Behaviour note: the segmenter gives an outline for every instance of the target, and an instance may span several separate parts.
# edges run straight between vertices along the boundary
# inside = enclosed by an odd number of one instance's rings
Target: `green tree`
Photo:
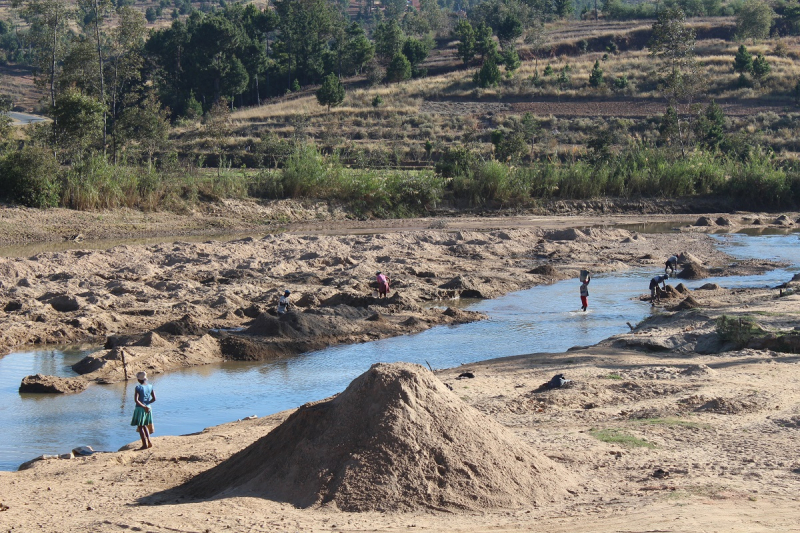
[[[513,44],[508,43],[502,52],[502,60],[507,72],[509,75],[518,69],[521,65],[521,61],[519,57],[518,53],[516,49]]]
[[[712,100],[708,105],[705,110],[698,118],[695,124],[696,137],[701,144],[707,148],[714,150],[718,148],[725,138],[725,128],[726,118],[721,108]]]
[[[483,64],[481,68],[476,73],[474,77],[474,81],[479,87],[486,88],[498,85],[501,79],[501,73],[499,68],[493,58],[489,57]]]
[[[651,56],[659,59],[661,63],[659,70],[662,76],[663,90],[671,105],[675,105],[681,98],[692,95],[696,81],[695,76],[696,65],[694,56],[695,34],[694,30],[686,25],[684,12],[678,8],[665,8],[660,12],[657,20],[653,25],[653,33],[648,45]]]
[[[409,60],[401,53],[397,53],[392,59],[387,69],[386,73],[387,81],[392,82],[397,82],[406,80],[410,78],[412,73],[412,66]]]
[[[593,87],[598,87],[602,85],[604,80],[603,77],[603,71],[600,67],[598,59],[596,61],[593,68],[590,74],[589,80],[589,84]]]
[[[743,43],[739,48],[734,58],[734,71],[741,73],[752,73],[753,67],[753,60],[752,56]]]
[[[753,59],[752,70],[753,76],[757,79],[762,79],[768,75],[771,71],[771,67],[766,58],[760,52],[754,60]]]
[[[101,35],[101,27],[111,11],[113,5],[111,0],[78,0],[78,4],[80,8],[91,22],[94,30],[94,41],[96,52],[98,69],[99,89],[99,100],[103,106],[104,111],[103,120],[103,150],[105,150],[107,125],[106,122],[106,114],[108,110],[106,106],[105,61],[103,53],[103,39]]]
[[[50,112],[52,120],[52,132],[55,145],[61,149],[66,159],[73,161],[81,161],[89,149],[101,147],[105,112],[107,107],[97,99],[83,94],[73,89],[68,89],[58,95],[55,103]]]
[[[569,18],[572,14],[574,10],[574,4],[573,0],[553,0],[552,4],[553,6],[553,11],[559,18],[564,19]]]
[[[338,77],[334,73],[330,73],[325,78],[321,87],[317,90],[316,95],[319,104],[323,106],[327,106],[329,113],[331,108],[332,107],[339,106],[344,101],[345,95],[345,89]]]
[[[474,57],[476,52],[476,39],[475,32],[469,20],[462,18],[459,20],[453,33],[453,37],[459,41],[457,49],[458,51],[458,57],[466,64],[470,62]]]
[[[402,49],[402,53],[409,61],[413,67],[417,66],[427,58],[433,44],[430,40],[417,39],[413,38],[408,38],[404,43]]]
[[[8,114],[12,108],[12,102],[11,98],[5,95],[0,95],[0,145],[4,145],[10,139],[12,130],[12,120]]]
[[[680,133],[679,126],[679,120],[677,112],[674,107],[668,106],[659,124],[659,133],[661,142],[667,145],[671,145],[674,140],[678,139]]]
[[[762,0],[746,0],[741,6],[736,16],[736,35],[738,39],[743,40],[748,38],[754,41],[767,38],[769,34],[775,14],[773,10],[767,3]]]
[[[285,87],[290,88],[292,80],[297,79],[304,85],[318,82],[324,77],[325,69],[324,62],[325,54],[343,21],[335,4],[326,0],[276,0],[274,4],[278,20],[278,37],[272,46],[286,81]],[[232,91],[223,94],[237,94]]]
[[[204,127],[206,136],[211,140],[212,148],[218,159],[218,177],[220,177],[223,166],[225,166],[225,142],[230,136],[231,131],[230,114],[230,105],[226,98],[222,97],[216,102],[212,106],[206,113],[204,117]]]
[[[111,122],[113,153],[114,162],[116,163],[117,153],[117,142],[114,125],[123,109],[126,99],[129,103],[133,99],[126,96],[138,89],[142,78],[141,74],[144,66],[143,49],[146,36],[146,27],[144,18],[139,11],[127,6],[117,9],[117,24],[111,31],[111,38],[108,49],[109,107]]]
[[[125,108],[117,122],[118,134],[123,144],[137,146],[142,153],[147,154],[148,172],[152,170],[152,163],[155,153],[164,150],[168,143],[170,128],[168,110],[162,109],[160,103],[155,94],[150,93],[140,105]]]
[[[406,38],[402,29],[396,20],[392,20],[380,22],[375,29],[373,36],[373,40],[375,44],[375,51],[378,58],[385,64],[389,63],[401,51]]]
[[[70,24],[75,15],[75,11],[71,4],[63,0],[13,0],[12,5],[16,7],[21,7],[20,15],[30,26],[26,36],[28,43],[34,51],[34,62],[37,68],[36,83],[40,86],[45,86],[49,89],[50,105],[54,107],[56,100],[56,84],[60,69],[60,64],[68,48]]]
[[[344,49],[344,61],[346,70],[356,75],[361,74],[365,65],[371,61],[375,55],[375,46],[369,41],[363,28],[358,23],[354,22],[347,28],[347,40]]]
[[[519,15],[513,12],[508,12],[499,21],[495,30],[498,38],[504,45],[507,43],[512,43],[517,39],[523,35],[523,25]]]

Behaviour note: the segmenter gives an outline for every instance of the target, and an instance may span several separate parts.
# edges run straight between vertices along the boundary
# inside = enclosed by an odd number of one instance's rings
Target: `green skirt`
[[[152,412],[152,406],[150,412],[148,412],[141,406],[137,405],[135,408],[132,419],[130,425],[135,426],[144,426],[149,425],[153,423]]]

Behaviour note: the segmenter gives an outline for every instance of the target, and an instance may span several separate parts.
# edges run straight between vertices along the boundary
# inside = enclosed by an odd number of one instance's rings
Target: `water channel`
[[[198,367],[157,376],[152,380],[159,396],[154,410],[157,436],[193,433],[210,426],[253,415],[263,416],[326,397],[344,389],[350,381],[375,362],[409,361],[444,368],[492,358],[536,352],[562,352],[575,345],[589,345],[628,329],[626,322],[636,323],[650,314],[650,306],[636,297],[647,292],[649,279],[657,270],[637,269],[595,276],[590,287],[590,308],[587,314],[579,311],[578,280],[567,280],[505,295],[499,299],[460,303],[467,308],[487,313],[489,320],[458,326],[442,326],[417,334],[361,344],[333,347],[284,360],[264,363],[228,363]],[[112,451],[138,438],[130,424],[134,383],[94,386],[77,395],[19,394],[18,388],[23,376],[40,373],[63,376],[75,375],[69,367],[84,356],[88,350],[52,349],[13,353],[0,358],[0,420],[4,421],[0,438],[0,470],[14,470],[23,462],[41,454],[65,453],[77,446],[90,445],[97,450]],[[800,266],[800,238],[794,233],[771,235],[724,234],[716,236],[722,248],[735,257],[774,259],[790,262],[792,267],[754,276],[714,278],[684,282],[691,289],[712,281],[726,288],[775,286],[790,279]]]

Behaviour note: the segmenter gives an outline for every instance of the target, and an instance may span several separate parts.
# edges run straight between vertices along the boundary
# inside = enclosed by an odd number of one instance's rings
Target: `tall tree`
[[[653,33],[648,45],[651,56],[659,59],[660,64],[658,68],[662,78],[661,89],[668,103],[668,113],[670,108],[677,113],[680,103],[690,107],[699,83],[697,69],[694,55],[695,33],[693,29],[686,26],[684,12],[678,8],[665,8],[660,12],[657,20],[653,25]],[[691,129],[677,114],[677,137],[681,146],[681,152],[685,155]]]
[[[375,44],[375,49],[377,57],[385,64],[392,60],[396,54],[400,52],[406,39],[404,32],[398,23],[393,20],[380,22],[377,26],[372,36]]]
[[[84,12],[89,16],[94,30],[99,73],[100,96],[99,99],[104,108],[103,139],[103,144],[105,149],[107,131],[106,118],[107,109],[105,105],[106,101],[105,81],[103,49],[100,28],[113,5],[111,0],[79,0],[79,5]]]
[[[130,7],[124,6],[117,10],[118,21],[117,26],[112,29],[108,52],[110,101],[109,110],[111,119],[112,147],[113,159],[116,164],[117,150],[117,141],[115,133],[115,122],[120,115],[126,93],[134,89],[141,80],[141,73],[143,66],[143,58],[142,54],[146,33],[145,20],[141,12]]]
[[[64,0],[14,0],[12,6],[21,8],[20,15],[30,26],[27,36],[28,43],[34,51],[34,59],[37,69],[37,84],[48,86],[51,106],[55,106],[56,98],[56,85],[59,63],[67,51],[69,25],[75,14],[74,10],[70,4]],[[40,77],[45,72],[45,78]]]
[[[69,161],[74,162],[82,160],[88,150],[92,148],[99,148],[101,144],[106,107],[98,100],[90,96],[84,95],[73,89],[68,89],[58,95],[56,102],[51,111],[53,121],[51,125],[52,129],[54,144],[61,149],[63,156]]]
[[[333,37],[335,28],[342,20],[337,14],[336,7],[326,0],[276,0],[275,8],[280,20],[278,27],[280,33],[274,47],[281,55],[288,88],[294,79],[298,79],[303,85],[320,81],[324,74],[324,52],[329,49],[329,43]]]
[[[462,18],[458,22],[453,32],[453,37],[459,40],[457,48],[459,57],[466,65],[474,58],[476,50],[476,41],[475,32],[469,20]]]
[[[745,0],[744,4],[742,4],[736,16],[736,37],[741,40],[750,39],[753,41],[768,38],[773,19],[775,18],[775,13],[771,7],[767,3],[762,0]]]
[[[695,39],[695,31],[686,25],[684,12],[678,8],[667,8],[662,10],[653,26],[651,39],[648,44],[651,56],[660,59],[659,70],[662,76],[662,87],[671,105],[683,97],[690,95],[697,81],[695,77],[696,71],[696,65],[694,53]]]
[[[145,98],[140,105],[127,107],[121,114],[118,121],[119,136],[123,144],[134,144],[140,149],[142,153],[147,154],[148,172],[152,169],[153,156],[167,145],[170,127],[168,116],[168,111],[162,108],[155,94],[151,92]]]

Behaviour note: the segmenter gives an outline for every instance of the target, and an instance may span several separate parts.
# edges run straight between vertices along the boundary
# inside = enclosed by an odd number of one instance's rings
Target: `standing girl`
[[[150,439],[150,434],[154,432],[151,404],[156,401],[156,396],[152,385],[148,383],[146,372],[140,371],[136,376],[139,383],[135,388],[135,393],[134,398],[136,405],[130,425],[137,426],[137,431],[140,435],[142,443],[141,451],[152,447],[152,443]]]
[[[580,288],[580,296],[582,305],[582,309],[585,313],[588,307],[588,295],[589,297],[588,289],[588,285],[591,279],[587,271],[585,278],[582,281]]]

